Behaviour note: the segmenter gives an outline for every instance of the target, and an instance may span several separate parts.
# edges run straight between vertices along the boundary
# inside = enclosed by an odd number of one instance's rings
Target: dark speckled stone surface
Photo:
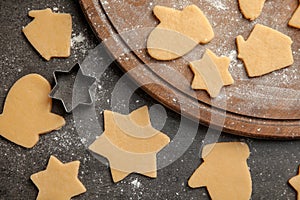
[[[200,125],[196,138],[184,155],[167,167],[159,170],[157,179],[152,179],[135,174],[129,176],[121,182],[114,184],[111,178],[109,168],[94,158],[82,143],[77,133],[72,115],[64,114],[61,102],[53,101],[53,111],[64,116],[68,124],[60,130],[41,136],[37,145],[31,149],[24,149],[0,137],[0,200],[32,200],[36,198],[38,191],[34,184],[30,181],[30,175],[46,168],[50,155],[55,155],[63,162],[69,162],[75,160],[81,160],[79,177],[88,190],[85,194],[73,198],[86,200],[105,199],[209,199],[208,193],[204,188],[198,189],[190,189],[187,185],[187,180],[200,163],[199,150],[207,129]],[[55,69],[67,70],[77,62],[81,62],[87,54],[87,50],[91,49],[99,43],[94,36],[85,19],[77,1],[63,0],[0,0],[0,39],[1,43],[0,50],[0,109],[2,110],[5,97],[12,84],[21,77],[29,73],[38,73],[46,77],[54,85],[52,74]],[[253,181],[253,192],[252,199],[266,199],[270,200],[281,199],[296,199],[296,193],[287,183],[288,179],[297,174],[300,157],[300,141],[268,141],[244,138],[222,134],[219,141],[243,141],[249,145],[251,153],[248,163],[250,168]],[[71,13],[73,18],[72,55],[66,59],[52,59],[48,62],[42,59],[27,41],[20,30],[32,20],[27,16],[28,11],[34,9],[43,9],[48,7],[61,12]],[[116,65],[112,65],[106,72],[101,82],[102,87],[97,89],[96,108],[110,109],[108,100],[115,83],[123,75]],[[152,105],[158,103],[139,89],[132,97],[130,108],[134,109],[144,105]],[[176,133],[177,127],[180,122],[180,116],[171,111],[167,110],[168,118],[163,131],[172,138]],[[182,126],[189,126],[189,121]]]

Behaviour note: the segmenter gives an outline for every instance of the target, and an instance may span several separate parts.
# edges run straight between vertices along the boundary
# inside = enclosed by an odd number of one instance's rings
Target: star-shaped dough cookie
[[[299,6],[293,15],[290,21],[289,22],[289,26],[296,27],[294,28],[299,28],[300,30],[300,0],[299,2]]]
[[[290,185],[298,192],[298,196],[297,199],[300,200],[300,194],[299,196],[300,192],[300,168],[299,166],[299,171],[298,175],[294,177],[289,180]]]
[[[230,85],[234,83],[234,81],[228,69],[229,68],[230,60],[228,57],[217,57],[211,50],[207,50],[201,60],[192,62],[189,65],[194,75],[193,81],[191,87],[196,90],[205,90],[209,93],[212,98],[217,97],[222,87]]]
[[[170,140],[168,136],[153,128],[151,124],[147,107],[145,106],[134,111],[128,115],[123,115],[109,111],[105,111],[104,114],[105,132],[88,148],[96,153],[105,157],[109,160],[113,181],[117,182],[123,179],[131,173],[139,173],[149,177],[155,178],[157,176],[156,167],[156,154],[170,142]]]
[[[75,161],[68,163],[64,164],[59,161],[55,156],[51,156],[46,170],[39,172],[30,176],[31,179],[38,188],[39,190],[37,200],[69,200],[73,197],[86,192],[86,188],[84,186],[77,177],[80,163],[79,161]]]

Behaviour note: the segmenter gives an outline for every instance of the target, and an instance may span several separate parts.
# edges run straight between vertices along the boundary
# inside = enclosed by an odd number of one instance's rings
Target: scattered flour
[[[72,47],[76,46],[76,44],[84,42],[86,39],[83,35],[84,34],[80,33],[77,35],[71,35],[73,36],[71,40],[71,45]]]
[[[141,184],[138,180],[139,179],[135,179],[135,180],[130,183],[135,187],[133,188],[140,188]]]
[[[223,0],[206,0],[206,1],[218,10],[226,10],[230,9],[223,3]]]
[[[76,58],[76,53],[80,52],[81,53],[86,54],[89,49],[91,49],[90,43],[89,45],[87,38],[83,35],[85,34],[81,32],[77,34],[75,33],[72,34],[71,43],[71,47],[74,51],[75,49],[75,56]]]

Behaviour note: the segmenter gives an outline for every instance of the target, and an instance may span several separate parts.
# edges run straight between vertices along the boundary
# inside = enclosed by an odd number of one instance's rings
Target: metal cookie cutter
[[[53,74],[55,82],[55,85],[49,95],[51,98],[59,100],[63,103],[64,108],[68,114],[75,109],[79,105],[93,105],[93,100],[91,96],[90,90],[93,84],[95,83],[96,79],[92,77],[84,75],[79,62],[68,71],[55,70]],[[76,87],[73,86],[76,85]]]

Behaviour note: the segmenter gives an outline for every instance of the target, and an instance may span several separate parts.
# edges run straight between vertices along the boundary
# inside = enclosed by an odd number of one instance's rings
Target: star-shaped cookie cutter
[[[55,85],[49,95],[53,99],[60,100],[62,103],[66,112],[69,113],[74,110],[77,106],[81,105],[85,105],[89,106],[93,104],[93,99],[90,90],[96,80],[95,78],[90,76],[84,75],[79,62],[68,71],[55,70],[53,74],[55,82]],[[76,87],[73,86],[76,85]]]

